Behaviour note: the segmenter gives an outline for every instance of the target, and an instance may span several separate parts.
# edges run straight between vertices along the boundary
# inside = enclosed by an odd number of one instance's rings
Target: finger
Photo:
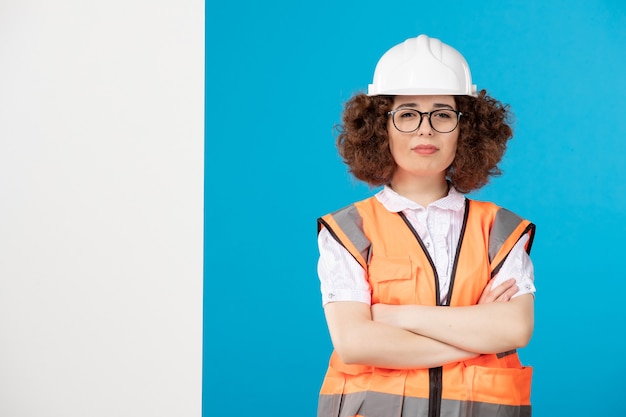
[[[517,285],[515,283],[514,285],[510,287],[499,297],[497,301],[504,301],[504,302],[508,301],[517,293],[519,289]]]
[[[480,297],[478,304],[488,303],[493,302],[502,301],[506,301],[504,295],[516,282],[514,278],[511,278],[495,286],[494,285],[496,278],[494,278],[489,281]]]
[[[496,287],[491,290],[491,296],[492,294],[494,300],[498,299],[509,291],[516,283],[515,279],[508,279]]]

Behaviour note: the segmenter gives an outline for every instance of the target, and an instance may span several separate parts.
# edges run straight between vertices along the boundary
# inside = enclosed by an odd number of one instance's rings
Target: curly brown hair
[[[511,121],[512,115],[508,106],[487,95],[486,90],[481,90],[477,97],[465,96],[454,96],[458,110],[463,113],[459,123],[459,134],[455,158],[445,175],[458,192],[467,193],[479,189],[488,183],[489,177],[501,175],[501,171],[497,165],[503,156],[508,142],[512,137]],[[339,152],[350,171],[356,178],[374,186],[379,186],[390,182],[396,169],[396,164],[390,152],[387,129],[388,123],[388,112],[392,109],[393,96],[368,96],[364,94],[357,94],[346,103],[341,124],[337,126],[338,131],[337,144]]]

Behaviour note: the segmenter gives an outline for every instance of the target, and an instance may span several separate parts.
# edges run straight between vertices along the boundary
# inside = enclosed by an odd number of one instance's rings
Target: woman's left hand
[[[496,278],[492,278],[488,283],[480,297],[478,304],[484,304],[494,302],[506,302],[510,300],[512,296],[516,294],[518,290],[518,286],[516,284],[516,280],[513,278],[507,280],[502,283],[494,288],[493,288],[493,283]]]

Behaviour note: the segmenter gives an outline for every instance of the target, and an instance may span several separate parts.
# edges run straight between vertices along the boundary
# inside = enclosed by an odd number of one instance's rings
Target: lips
[[[424,155],[429,155],[435,153],[439,149],[433,145],[418,145],[414,147],[411,150],[419,154]]]

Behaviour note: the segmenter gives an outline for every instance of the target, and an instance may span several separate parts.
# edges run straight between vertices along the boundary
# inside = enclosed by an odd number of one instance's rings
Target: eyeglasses
[[[417,110],[408,108],[402,108],[387,112],[392,118],[394,125],[399,132],[408,133],[418,130],[421,125],[424,115],[428,117],[429,123],[432,129],[440,133],[448,133],[454,131],[458,125],[462,112],[450,109],[440,109],[429,112],[421,112]]]

